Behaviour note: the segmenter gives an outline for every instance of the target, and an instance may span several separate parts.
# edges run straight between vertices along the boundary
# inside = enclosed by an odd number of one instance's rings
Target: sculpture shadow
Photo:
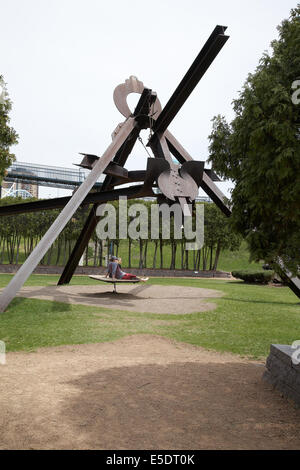
[[[73,393],[65,399],[61,415],[61,419],[71,425],[74,434],[86,448],[97,449],[244,449],[290,448],[292,437],[294,445],[300,445],[300,437],[295,438],[295,429],[300,430],[299,419],[300,413],[273,391],[272,387],[262,380],[263,364],[251,363],[211,363],[173,362],[165,365],[143,364],[125,367],[114,367],[85,374],[67,383],[79,393]],[[276,434],[273,430],[276,422]]]
[[[42,310],[56,312],[68,311],[72,309],[67,294],[63,299],[59,297],[57,301],[54,297],[52,300],[44,299],[45,301],[50,302],[50,309],[43,307],[40,313],[42,313]],[[22,297],[22,293],[21,291],[20,296],[16,297],[11,305],[16,305],[16,303],[21,304],[25,302],[29,298],[37,301],[44,300],[37,298],[37,295],[46,296],[50,296],[49,291],[49,286],[44,286],[39,289],[32,292],[27,291],[26,296]]]

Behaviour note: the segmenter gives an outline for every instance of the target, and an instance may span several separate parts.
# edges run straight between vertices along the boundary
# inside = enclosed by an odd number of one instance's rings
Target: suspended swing
[[[119,284],[124,283],[122,284],[129,283],[134,283],[145,282],[150,278],[140,278],[138,277],[134,279],[127,279],[121,280],[123,279],[117,279],[113,280],[113,279],[108,277],[95,275],[89,275],[89,277],[98,281],[109,283],[114,285],[113,293],[117,293],[116,286],[116,284]]]

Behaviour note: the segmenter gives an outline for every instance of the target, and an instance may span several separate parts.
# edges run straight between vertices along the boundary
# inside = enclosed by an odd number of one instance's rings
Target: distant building
[[[20,197],[27,198],[31,197],[38,198],[39,190],[39,189],[38,185],[34,184],[25,183],[17,181],[18,182],[12,182],[3,180],[2,182],[1,189],[1,198],[8,197],[8,196],[15,197]]]

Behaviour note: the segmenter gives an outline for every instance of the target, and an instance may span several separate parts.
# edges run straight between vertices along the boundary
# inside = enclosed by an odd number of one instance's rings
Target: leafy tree
[[[6,85],[3,79],[3,76],[0,75],[0,183],[5,175],[5,171],[12,163],[15,159],[15,155],[10,152],[10,147],[18,143],[18,136],[16,132],[13,128],[9,126],[10,119],[9,117],[9,113],[11,110],[12,104],[7,94],[6,89]]]
[[[218,263],[220,254],[222,250],[228,249],[231,251],[238,250],[242,240],[241,236],[233,232],[231,227],[230,220],[220,211],[218,207],[213,204],[205,204],[205,211],[204,224],[205,244],[203,248],[203,269],[216,270]]]
[[[299,78],[300,70],[300,3],[291,12],[289,19],[283,21],[278,28],[279,38],[271,43],[272,53],[264,53],[255,72],[249,75],[238,98],[233,101],[235,117],[229,125],[224,117],[218,115],[213,120],[213,128],[210,137],[210,159],[214,168],[221,176],[232,180],[235,184],[232,194],[232,226],[245,237],[249,244],[252,260],[264,259],[269,262],[279,257],[283,258],[287,267],[295,274],[300,263],[300,104],[296,104],[292,97],[293,92],[292,85]]]

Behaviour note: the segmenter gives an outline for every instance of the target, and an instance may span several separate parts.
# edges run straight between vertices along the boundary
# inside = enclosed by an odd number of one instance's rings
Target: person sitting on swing
[[[111,256],[108,266],[106,276],[112,278],[112,280],[133,280],[145,282],[150,278],[142,278],[138,277],[135,275],[128,273],[123,272],[121,268],[121,263],[122,259],[115,256]]]

